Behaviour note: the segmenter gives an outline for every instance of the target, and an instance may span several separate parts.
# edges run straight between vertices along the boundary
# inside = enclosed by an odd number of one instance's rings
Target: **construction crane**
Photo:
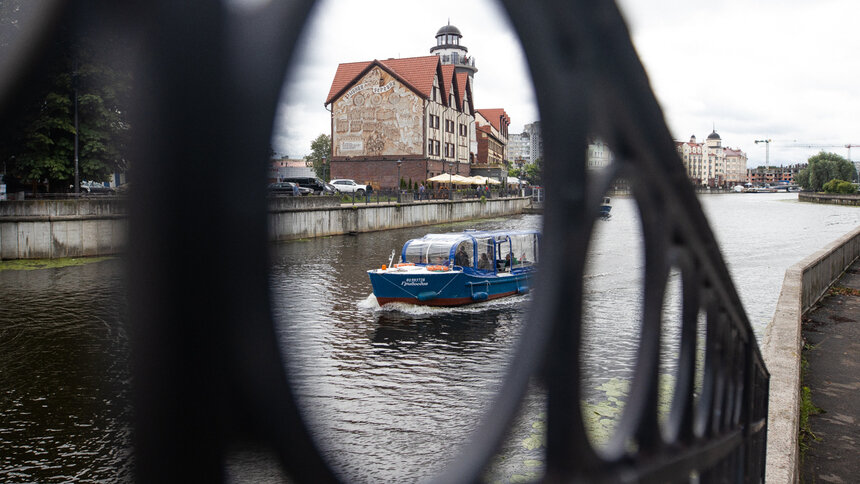
[[[852,143],[842,145],[834,144],[815,144],[799,143],[793,142],[784,144],[777,142],[778,145],[787,148],[814,148],[818,149],[831,148],[847,148],[847,158],[849,162],[852,162],[851,157],[851,147],[860,147],[860,144]],[[770,143],[775,142],[769,138],[765,140],[755,140],[755,144],[762,143],[766,143],[766,164],[769,164],[769,149]]]
[[[770,139],[766,139],[764,140],[755,140],[755,144],[764,143],[766,144],[766,166],[769,166],[769,149],[770,143],[773,141]]]
[[[851,147],[860,147],[860,144],[850,144],[840,145],[814,144],[804,144],[790,145],[787,147],[808,148],[841,148],[843,147],[847,149],[847,158],[850,163],[851,161]]]

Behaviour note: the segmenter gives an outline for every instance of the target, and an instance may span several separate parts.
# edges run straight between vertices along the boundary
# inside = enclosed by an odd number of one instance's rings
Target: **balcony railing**
[[[533,304],[507,376],[471,442],[437,478],[438,483],[478,481],[505,436],[533,377],[543,380],[547,396],[546,480],[562,482],[763,482],[769,374],[714,237],[692,188],[616,4],[607,0],[503,0],[530,63],[543,126],[546,194],[542,259],[557,262],[542,266]],[[312,440],[285,371],[270,311],[265,193],[237,193],[235,187],[264,186],[275,111],[283,79],[314,1],[264,2],[220,2],[157,0],[145,2],[44,2],[41,21],[34,23],[43,46],[69,25],[133,37],[136,61],[135,186],[130,202],[130,323],[134,362],[134,453],[136,478],[142,482],[216,482],[224,479],[225,456],[240,443],[272,450],[292,479],[302,483],[339,480]],[[583,282],[587,248],[603,194],[617,176],[636,181],[631,190],[640,210],[645,254],[641,332],[629,400],[613,438],[605,448],[596,449],[587,438],[580,400]],[[678,269],[682,278],[682,328],[671,410],[663,423],[657,416],[661,310],[670,271]],[[38,79],[38,64],[7,60],[0,72],[4,120],[16,115],[12,101]],[[617,156],[607,175],[586,172],[587,139],[595,134],[612,146]],[[695,389],[697,352],[705,353],[699,393]],[[704,348],[697,339],[697,318],[706,315]],[[12,46],[21,54],[35,42]],[[236,261],[237,246],[246,256]]]

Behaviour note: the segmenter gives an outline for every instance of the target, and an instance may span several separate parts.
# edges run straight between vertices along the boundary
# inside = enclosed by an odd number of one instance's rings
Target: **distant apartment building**
[[[477,155],[471,167],[472,174],[495,178],[500,180],[507,177],[506,160],[507,162],[506,150],[508,139],[508,131],[510,123],[510,119],[504,109],[498,108],[494,109],[477,109],[475,119],[477,138]]]
[[[586,165],[588,169],[601,169],[610,165],[614,159],[613,155],[607,144],[598,138],[591,138],[587,148]]]
[[[536,122],[524,126],[523,134],[528,134],[530,146],[529,161],[534,162],[539,158],[543,158],[543,145],[540,121],[534,121]]]
[[[269,181],[278,181],[288,177],[299,177],[316,176],[312,167],[308,162],[303,159],[294,159],[283,158],[270,161]]]
[[[526,125],[522,133],[511,135],[508,141],[508,160],[518,167],[535,161],[543,156],[543,145],[539,121]],[[614,159],[612,152],[607,144],[598,138],[590,138],[587,148],[587,167],[591,169],[603,168],[609,165]]]
[[[745,153],[739,149],[725,148],[724,152],[726,184],[728,187],[746,183],[747,167],[747,157]]]
[[[676,150],[681,158],[688,176],[697,185],[716,187],[728,187],[746,183],[746,171],[747,155],[741,150],[722,146],[721,136],[714,130],[707,138],[704,143],[698,143],[694,134],[688,142],[680,141],[675,142]]]
[[[806,162],[801,164],[797,164],[785,166],[761,166],[747,170],[747,182],[755,186],[760,186],[769,185],[773,186],[782,185],[794,185],[796,176],[801,170],[807,166]]]
[[[527,133],[517,133],[509,136],[507,149],[508,159],[515,167],[520,168],[531,161],[531,139]]]

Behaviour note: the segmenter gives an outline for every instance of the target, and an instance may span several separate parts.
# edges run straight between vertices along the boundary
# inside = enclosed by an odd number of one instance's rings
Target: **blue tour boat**
[[[535,272],[539,253],[540,233],[533,230],[511,231],[480,231],[468,230],[460,233],[430,234],[418,239],[411,239],[404,244],[399,263],[368,271],[374,294],[380,306],[394,302],[435,306],[458,306],[528,292]]]
[[[607,219],[611,217],[610,210],[611,212],[611,202],[609,197],[604,197],[601,204],[600,209],[600,214],[603,219]]]

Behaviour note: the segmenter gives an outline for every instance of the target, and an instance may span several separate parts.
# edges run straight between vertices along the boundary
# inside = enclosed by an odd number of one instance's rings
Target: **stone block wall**
[[[802,342],[801,317],[825,293],[828,288],[860,255],[860,227],[789,268],[786,273],[773,319],[765,330],[762,348],[762,353],[771,376],[768,421],[766,482],[793,483],[799,480],[799,446],[798,438],[800,407],[800,391]]]

